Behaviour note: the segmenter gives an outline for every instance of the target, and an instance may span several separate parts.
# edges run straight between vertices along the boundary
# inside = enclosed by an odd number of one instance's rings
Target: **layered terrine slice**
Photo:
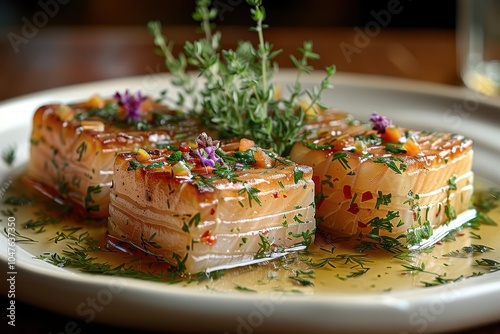
[[[109,194],[115,157],[118,153],[139,148],[152,148],[163,145],[175,144],[190,137],[194,140],[201,130],[199,122],[169,109],[164,105],[138,93],[132,94],[127,91],[123,94],[117,93],[113,97],[105,98],[95,95],[86,101],[72,104],[51,104],[40,107],[34,114],[31,138],[31,156],[28,167],[28,177],[37,188],[55,198],[71,203],[85,216],[99,218],[108,217]]]
[[[317,128],[308,140],[296,144],[291,151],[291,160],[301,164],[308,164],[313,167],[316,186],[316,199],[318,228],[333,236],[366,236],[380,240],[387,236],[397,238],[411,248],[434,243],[447,232],[475,216],[471,207],[471,198],[473,194],[473,175],[472,168],[473,156],[472,141],[462,135],[443,132],[426,132],[395,126],[389,119],[375,113],[371,115],[372,123],[356,121],[341,112],[334,123]]]
[[[234,151],[222,150],[217,142],[202,133],[193,146],[182,145],[179,150],[160,150],[131,152],[119,154],[115,160],[108,232],[111,237],[128,242],[173,264],[179,271],[190,273],[209,271],[243,265],[274,258],[307,247],[314,238],[315,227],[314,186],[311,167],[296,164],[269,151],[254,146],[252,141],[242,139]]]

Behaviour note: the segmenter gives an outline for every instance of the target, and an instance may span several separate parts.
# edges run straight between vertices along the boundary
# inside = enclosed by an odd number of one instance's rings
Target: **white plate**
[[[401,333],[412,332],[427,333],[462,329],[500,320],[500,272],[441,286],[378,294],[332,294],[292,296],[253,294],[217,294],[187,289],[174,285],[168,285],[134,279],[89,275],[63,269],[35,259],[19,243],[17,250],[16,298],[43,308],[78,318],[88,319],[92,315],[100,322],[136,328],[188,332],[196,331],[226,333],[282,332],[287,333],[366,332]],[[425,129],[439,129],[461,133],[473,139],[475,144],[475,173],[500,185],[498,169],[500,165],[500,100],[482,98],[467,89],[404,80],[358,75],[337,74],[333,81],[335,88],[323,96],[326,103],[363,118],[373,111],[386,115],[401,125]],[[156,96],[167,84],[167,76],[156,74],[143,77],[127,78],[54,89],[6,101],[0,105],[0,151],[15,141],[18,154],[14,168],[23,166],[28,159],[28,149],[32,115],[37,106],[56,101],[77,101],[96,93],[112,95],[116,90],[137,89]],[[3,234],[0,238],[2,268],[6,268],[7,256],[7,240]],[[323,76],[320,72],[305,78],[307,82],[317,84]],[[292,74],[284,71],[277,80],[284,83],[292,82]],[[102,302],[98,311],[89,306],[89,299],[96,298]],[[6,185],[4,177],[8,171],[2,162],[0,169],[2,185]]]

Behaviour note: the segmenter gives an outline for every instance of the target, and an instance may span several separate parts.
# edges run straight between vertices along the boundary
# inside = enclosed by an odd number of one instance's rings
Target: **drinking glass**
[[[500,96],[500,0],[458,0],[457,5],[457,47],[459,68],[461,77],[465,85],[470,88],[485,95],[496,96]]]

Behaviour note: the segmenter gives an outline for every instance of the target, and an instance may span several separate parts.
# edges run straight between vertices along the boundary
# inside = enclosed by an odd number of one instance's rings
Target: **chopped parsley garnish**
[[[148,169],[163,168],[164,164],[165,165],[163,161],[157,161],[159,162],[154,162],[148,165],[147,166]]]
[[[383,141],[381,137],[375,134],[372,133],[368,135],[359,135],[354,138],[356,141],[358,140],[367,144],[374,146],[378,146],[382,145]]]
[[[80,121],[84,120],[88,118],[96,117],[109,120],[113,120],[117,117],[118,109],[118,104],[115,100],[106,102],[102,108],[93,108],[85,112],[76,113],[75,118],[76,120]]]
[[[302,270],[298,270],[295,272],[295,276],[289,276],[289,278],[293,280],[299,284],[303,286],[314,286],[314,282],[311,280],[315,278],[315,274],[314,270],[310,270],[306,271]]]
[[[320,144],[312,142],[308,142],[304,141],[303,144],[306,148],[318,150],[327,150],[332,149],[332,147],[330,143],[322,143]]]
[[[384,150],[388,152],[397,154],[400,153],[404,154],[407,153],[407,150],[403,148],[403,144],[397,143],[387,143],[385,147],[384,146]]]
[[[372,160],[375,163],[380,163],[384,164],[392,170],[397,174],[401,174],[406,171],[407,167],[407,166],[403,161],[401,158],[396,158],[391,156],[389,157],[379,157]],[[399,166],[395,163],[399,161]]]
[[[347,170],[348,169],[350,170],[351,168],[348,161],[346,152],[335,152],[331,160],[334,161],[339,161],[339,162],[343,168]]]
[[[301,180],[303,179],[303,173],[304,175],[303,171],[296,167],[295,169],[294,167],[294,183],[296,184]]]
[[[457,190],[456,180],[456,176],[451,177],[448,181],[448,185],[450,190]]]
[[[94,205],[91,203],[95,203],[93,196],[99,194],[102,190],[101,186],[97,185],[98,186],[89,186],[87,189],[87,193],[85,199],[85,208],[87,212],[92,211],[97,211],[101,210],[99,205]]]
[[[178,150],[166,157],[167,162],[168,161],[172,161],[170,162],[179,161],[182,159],[182,152]]]
[[[376,200],[375,209],[379,209],[381,205],[389,205],[391,202],[392,193],[385,194],[381,193],[383,192],[379,190],[378,193],[377,191],[378,196]]]
[[[260,241],[259,245],[259,249],[254,256],[255,259],[265,258],[267,254],[271,249],[271,244],[268,238],[261,234],[259,234]]]
[[[253,201],[257,203],[258,205],[262,205],[257,193],[260,193],[260,191],[258,188],[252,187],[248,184],[244,183],[243,188],[238,191],[238,195],[241,195],[246,194],[248,198],[250,208],[251,206],[252,208],[252,203]]]
[[[131,160],[129,163],[129,168],[128,166],[127,170],[135,170],[143,166],[139,161],[135,160]]]
[[[432,226],[431,226],[429,221],[426,221],[421,225],[409,228],[406,233],[406,240],[407,244],[411,246],[420,244],[422,241],[427,239],[431,237],[433,233],[433,231]]]

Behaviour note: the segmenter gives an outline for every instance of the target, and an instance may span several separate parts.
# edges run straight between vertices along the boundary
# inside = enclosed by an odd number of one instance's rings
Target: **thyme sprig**
[[[319,85],[311,90],[304,89],[300,83],[301,74],[310,73],[312,69],[308,61],[320,58],[312,49],[312,42],[306,41],[299,51],[302,56],[299,60],[294,56],[289,57],[297,70],[297,76],[288,98],[277,97],[273,75],[278,71],[278,66],[274,59],[283,50],[274,50],[272,45],[264,38],[266,12],[261,0],[246,0],[251,7],[251,16],[256,25],[250,28],[257,33],[259,45],[255,46],[249,41],[240,41],[235,50],[220,50],[221,32],[212,32],[212,21],[217,15],[217,9],[210,7],[211,0],[198,0],[193,18],[200,23],[204,37],[193,42],[189,41],[185,42],[183,50],[176,58],[173,53],[173,44],[163,36],[161,23],[157,21],[149,22],[148,26],[159,52],[165,59],[165,65],[174,78],[172,83],[180,89],[176,104],[179,108],[198,115],[210,127],[216,130],[221,138],[240,138],[245,137],[253,139],[258,146],[272,149],[282,155],[286,154],[294,143],[304,138],[305,115],[316,112],[317,106],[324,107],[321,103],[320,98],[323,91],[332,87],[329,80],[336,70],[333,66],[326,68],[326,75]],[[188,65],[194,66],[199,72],[200,81],[195,81],[187,71]],[[301,106],[300,102],[308,99],[307,106]],[[196,82],[203,82],[202,87],[197,87]],[[191,101],[190,107],[185,103]]]

